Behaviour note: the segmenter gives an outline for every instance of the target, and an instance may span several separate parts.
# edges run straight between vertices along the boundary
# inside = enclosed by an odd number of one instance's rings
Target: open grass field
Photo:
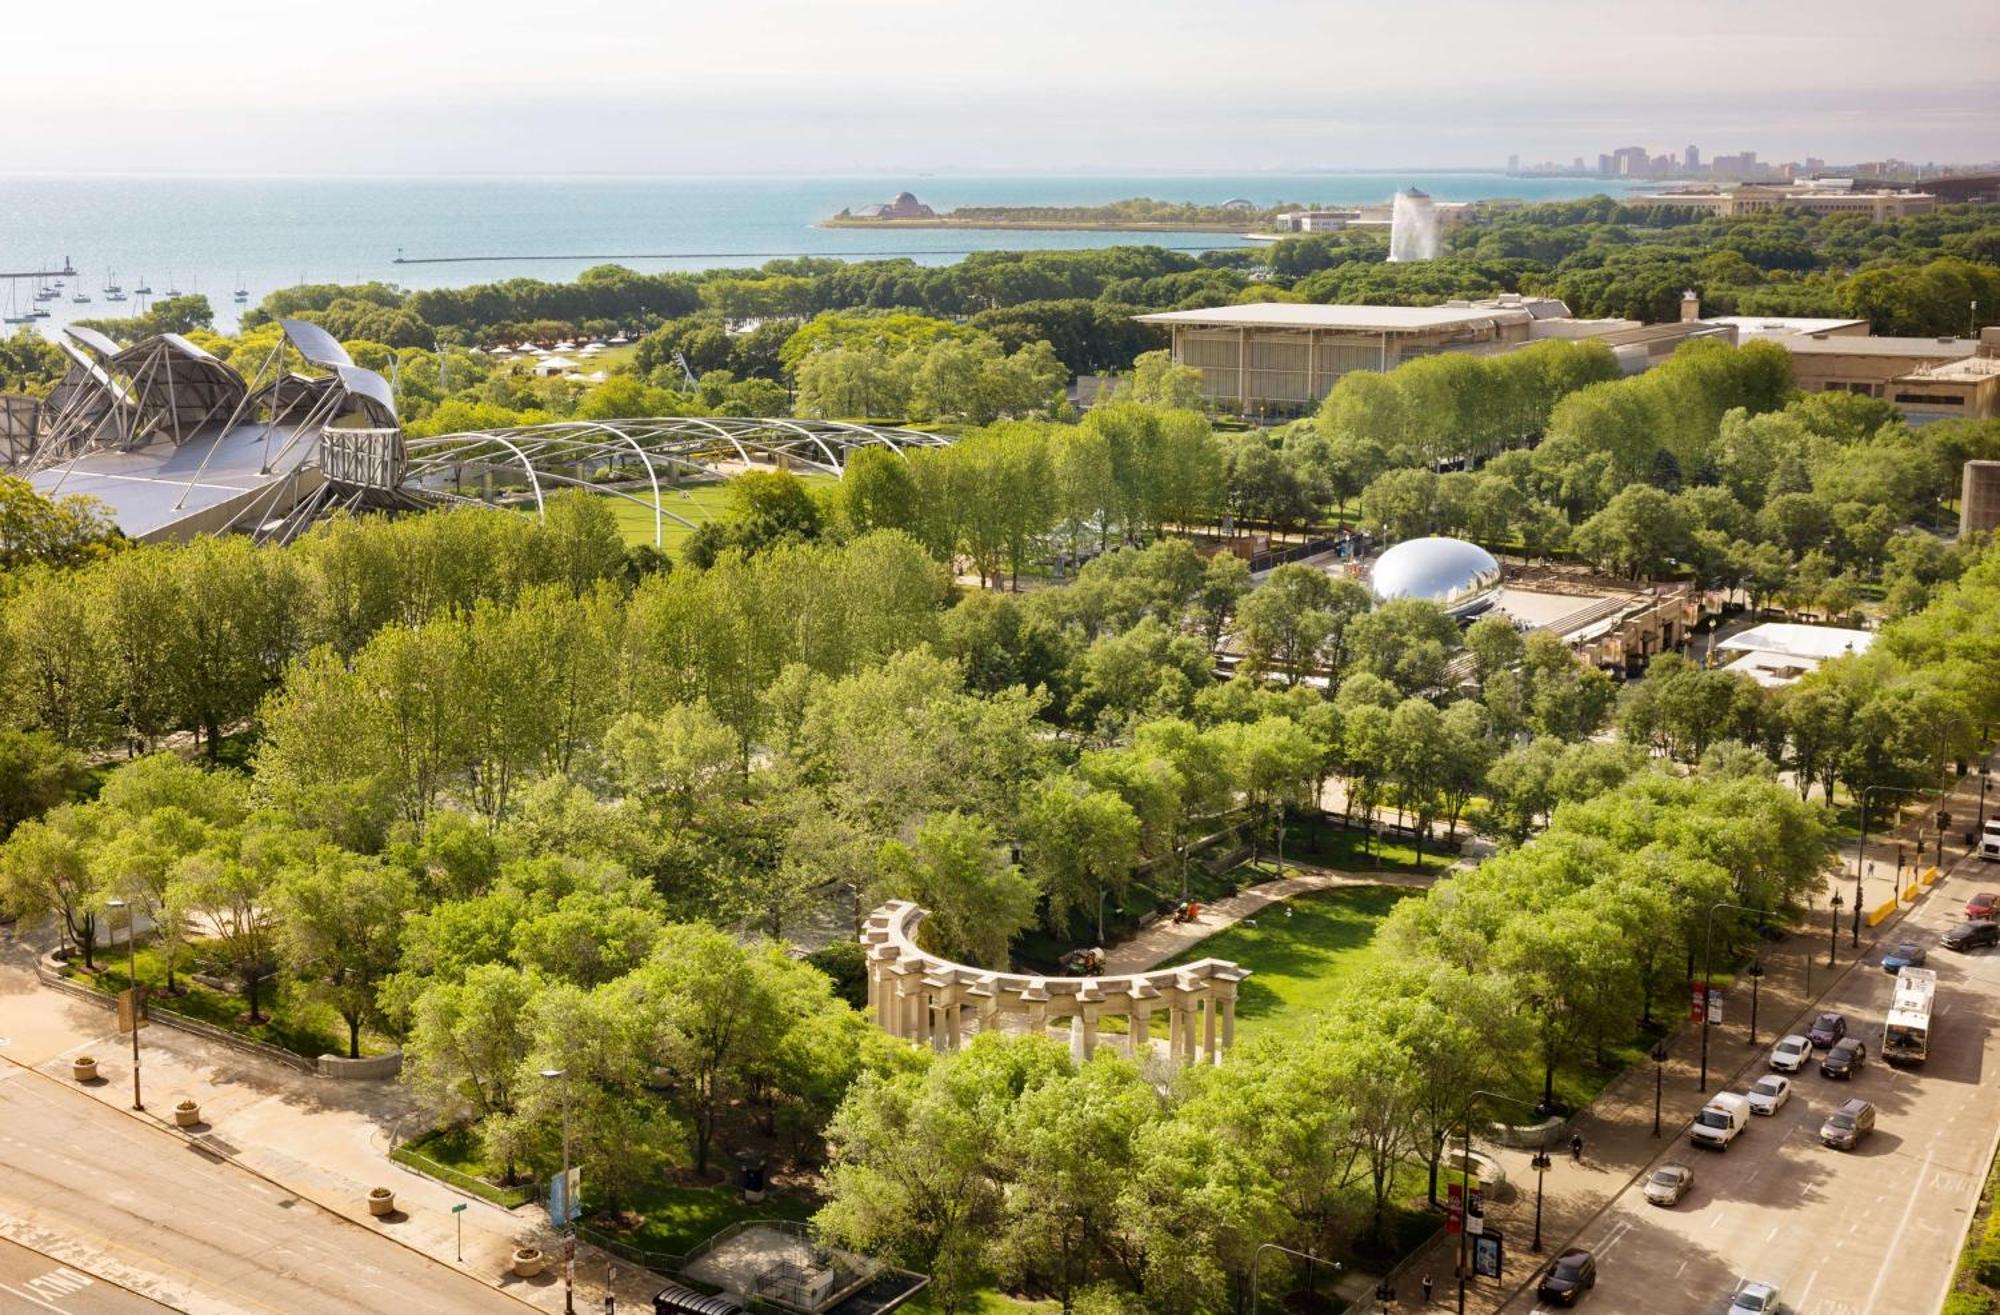
[[[1333,1009],[1349,987],[1381,960],[1374,934],[1395,904],[1421,892],[1397,887],[1356,887],[1310,893],[1267,909],[1256,918],[1226,929],[1173,960],[1170,965],[1211,957],[1235,961],[1254,973],[1238,990],[1237,1027],[1239,1041],[1265,1033],[1299,1030],[1319,1014]]]
[[[671,518],[676,515],[697,524],[720,517],[727,507],[727,483],[723,480],[713,480],[661,490],[660,506],[672,515],[660,519],[661,548],[671,557],[694,531]],[[633,491],[632,497],[606,495],[627,545],[652,545],[655,540],[655,518],[651,493]],[[797,477],[809,486],[830,482],[833,476],[800,472]]]

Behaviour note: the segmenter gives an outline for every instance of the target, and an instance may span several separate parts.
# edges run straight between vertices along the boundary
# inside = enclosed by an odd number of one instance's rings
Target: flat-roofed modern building
[[[1304,409],[1315,406],[1342,376],[1358,370],[1387,371],[1406,360],[1447,351],[1504,349],[1529,342],[1537,319],[1569,319],[1568,307],[1558,300],[1516,297],[1424,307],[1263,303],[1140,315],[1137,321],[1170,329],[1174,361],[1201,371],[1205,397],[1217,406]]]
[[[1342,377],[1356,371],[1387,371],[1410,359],[1450,352],[1495,354],[1552,338],[1603,342],[1628,375],[1642,372],[1693,338],[1720,337],[1735,343],[1734,327],[1698,319],[1698,306],[1685,310],[1682,321],[1653,325],[1620,319],[1576,320],[1562,300],[1506,294],[1478,301],[1455,300],[1429,307],[1265,303],[1140,315],[1138,321],[1170,329],[1174,361],[1202,372],[1204,397],[1218,409],[1284,413],[1314,409]]]
[[[1794,385],[1804,392],[1848,391],[1889,401],[1914,422],[1946,418],[1986,419],[2000,416],[2000,328],[1988,327],[1976,338],[1869,337],[1840,333],[1813,333],[1770,336],[1791,354]]]
[[[1734,217],[1793,209],[1819,214],[1859,214],[1877,223],[1934,211],[1939,199],[1931,193],[1890,191],[1851,191],[1825,187],[1769,187],[1747,186],[1729,190],[1694,190],[1635,195],[1626,203],[1635,207],[1656,206],[1693,210],[1721,217]]]

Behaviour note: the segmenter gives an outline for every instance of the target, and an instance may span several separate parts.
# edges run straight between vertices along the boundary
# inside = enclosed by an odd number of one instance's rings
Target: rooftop
[[[1929,380],[1953,382],[1976,382],[2000,375],[2000,358],[1984,357],[1968,357],[1916,369],[1900,378],[1908,380]]]
[[[1775,339],[1790,352],[1805,354],[1896,356],[1935,360],[1954,360],[1974,355],[1980,348],[1980,341],[1974,338],[1870,337],[1837,334],[1822,336],[1816,334],[1787,336]]]
[[[1771,336],[1805,335],[1850,331],[1861,325],[1865,333],[1866,320],[1783,316],[1705,316],[1712,323],[1735,325],[1744,338]]]
[[[1746,629],[1718,642],[1717,649],[1734,652],[1760,652],[1816,660],[1831,658],[1850,652],[1859,654],[1868,650],[1875,638],[1874,632],[1859,629],[1791,623],[1765,623]]]
[[[1425,307],[1265,303],[1147,314],[1134,317],[1142,323],[1253,328],[1345,330],[1365,332],[1416,332],[1473,325],[1522,322],[1532,317],[1527,303]]]

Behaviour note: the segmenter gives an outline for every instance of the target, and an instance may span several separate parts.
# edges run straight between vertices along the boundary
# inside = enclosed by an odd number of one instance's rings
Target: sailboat
[[[133,294],[141,296],[149,296],[153,295],[153,290],[145,282],[142,275],[139,285],[133,289]]]
[[[181,295],[177,287],[173,286],[175,285],[170,273],[168,280],[169,286],[165,295],[168,297],[177,297]]]
[[[32,312],[23,314],[18,311],[18,285],[9,280],[9,293],[8,314],[0,317],[7,325],[23,325],[32,323],[35,318]]]
[[[116,302],[122,302],[128,299],[121,286],[115,282],[115,271],[111,271],[103,290],[107,301]]]
[[[233,294],[233,300],[239,304],[247,302],[249,295],[247,289],[243,284],[241,275],[239,270],[237,285]]]

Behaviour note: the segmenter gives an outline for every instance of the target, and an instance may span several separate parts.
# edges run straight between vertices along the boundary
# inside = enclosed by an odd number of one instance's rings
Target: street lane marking
[[[1896,1227],[1890,1238],[1887,1250],[1875,1280],[1864,1303],[1864,1310],[1873,1311],[1876,1300],[1888,1276],[1890,1266],[1896,1259],[1900,1242],[1908,1226],[1918,1200],[1924,1190],[1932,1156],[1928,1151],[1924,1158],[1924,1170],[1915,1176],[1903,1211]]]
[[[29,1302],[34,1305],[46,1310],[55,1311],[60,1315],[67,1315],[62,1309],[30,1293],[24,1292],[5,1283],[0,1283],[0,1292],[5,1292]]]

